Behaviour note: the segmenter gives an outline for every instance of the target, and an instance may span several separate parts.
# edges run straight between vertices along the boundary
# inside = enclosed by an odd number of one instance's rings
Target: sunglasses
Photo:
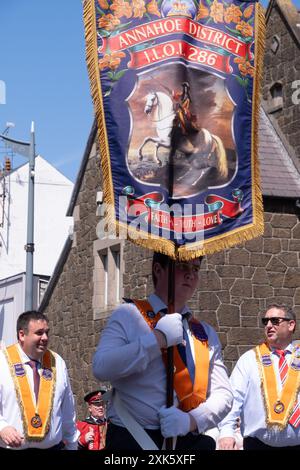
[[[268,322],[271,321],[271,324],[277,326],[283,321],[291,321],[291,319],[282,317],[265,317],[261,319],[263,325],[266,326],[267,326]]]

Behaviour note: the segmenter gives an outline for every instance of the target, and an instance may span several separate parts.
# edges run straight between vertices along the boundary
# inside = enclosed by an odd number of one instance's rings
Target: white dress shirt
[[[276,447],[300,445],[300,426],[296,429],[289,424],[284,430],[279,430],[278,427],[267,427],[266,422],[266,415],[261,388],[261,380],[254,350],[250,350],[243,354],[238,361],[231,375],[230,379],[234,395],[234,403],[231,411],[220,424],[220,438],[225,437],[234,437],[235,422],[238,417],[241,417],[241,432],[244,437],[253,437],[257,438],[268,445]],[[273,352],[270,354],[274,367],[279,392],[282,388],[279,372],[279,356]],[[292,355],[288,354],[285,356],[288,363],[290,363]],[[292,352],[292,343],[286,349]]]
[[[76,428],[76,420],[74,404],[74,398],[71,389],[65,362],[58,354],[54,353],[56,360],[56,380],[54,400],[49,432],[42,441],[25,441],[23,445],[13,449],[20,450],[32,447],[46,449],[57,444],[62,440],[66,442],[65,450],[77,450],[77,440],[79,433]],[[7,426],[13,426],[23,436],[23,425],[19,406],[16,395],[14,383],[11,376],[7,360],[2,351],[0,353],[0,431]],[[18,344],[20,357],[24,365],[31,389],[33,393],[33,371],[30,365],[26,364],[30,359]],[[0,438],[0,447],[6,447],[3,441]],[[35,398],[34,392],[32,395]]]
[[[93,359],[93,371],[96,378],[103,381],[110,381],[112,385],[117,391],[124,405],[138,423],[146,429],[159,429],[159,423],[158,411],[166,402],[166,369],[162,359],[162,354],[154,334],[135,305],[130,303],[119,306],[112,314],[105,329],[102,333],[99,344]],[[206,401],[190,412],[196,420],[199,434],[217,425],[230,409],[232,402],[232,393],[226,370],[222,360],[220,343],[216,333],[212,327],[204,322],[201,322],[208,337],[210,362],[208,388]],[[148,298],[155,314],[167,307],[160,298],[153,294]],[[108,412],[108,417],[115,425],[124,426],[117,415],[111,403]],[[184,319],[184,326],[189,333],[188,323]],[[180,314],[190,311],[186,306]],[[192,351],[194,343],[190,342]]]

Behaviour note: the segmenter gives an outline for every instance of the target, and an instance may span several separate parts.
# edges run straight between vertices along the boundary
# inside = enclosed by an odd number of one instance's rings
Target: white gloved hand
[[[159,414],[161,431],[162,435],[166,438],[179,436],[183,436],[189,433],[191,425],[190,416],[187,412],[183,412],[174,406],[167,408],[164,406],[159,410]]]
[[[162,317],[157,323],[155,329],[163,333],[166,339],[167,347],[173,346],[182,343],[183,337],[183,329],[182,318],[181,314],[177,313],[167,314]]]

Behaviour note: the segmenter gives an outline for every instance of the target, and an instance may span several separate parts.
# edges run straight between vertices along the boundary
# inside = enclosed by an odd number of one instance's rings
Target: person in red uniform
[[[107,390],[103,388],[89,393],[84,397],[84,401],[88,403],[89,416],[84,421],[77,421],[77,427],[80,433],[78,441],[78,450],[103,450],[105,447],[107,427],[107,422],[105,414],[105,405],[102,396]]]

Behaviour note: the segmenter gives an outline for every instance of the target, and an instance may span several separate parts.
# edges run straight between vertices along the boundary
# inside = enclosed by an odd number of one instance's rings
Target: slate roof
[[[300,197],[300,171],[296,161],[294,161],[283,142],[283,136],[279,134],[279,129],[276,130],[274,125],[262,107],[261,107],[259,127],[259,154],[261,178],[262,192],[264,196],[283,197],[296,199]]]
[[[266,18],[266,22],[267,24],[272,10],[276,6],[278,7],[288,27],[297,43],[300,47],[300,14],[296,7],[291,0],[270,0],[265,14]]]

